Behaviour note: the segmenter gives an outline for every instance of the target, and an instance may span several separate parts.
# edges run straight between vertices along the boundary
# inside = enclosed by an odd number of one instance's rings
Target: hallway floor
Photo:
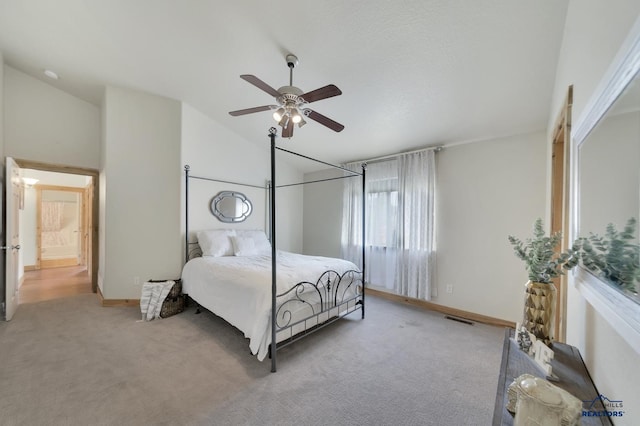
[[[77,294],[92,293],[91,288],[91,283],[89,274],[85,266],[74,266],[70,267],[63,267],[43,269],[31,271],[26,271],[24,275],[24,281],[19,290],[18,304],[32,303],[72,296]]]

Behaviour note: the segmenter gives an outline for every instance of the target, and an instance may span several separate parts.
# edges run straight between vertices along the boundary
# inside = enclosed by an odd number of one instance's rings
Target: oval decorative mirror
[[[229,223],[237,223],[246,220],[252,212],[252,205],[249,199],[242,193],[230,191],[220,191],[212,200],[210,206],[212,214],[222,222]]]

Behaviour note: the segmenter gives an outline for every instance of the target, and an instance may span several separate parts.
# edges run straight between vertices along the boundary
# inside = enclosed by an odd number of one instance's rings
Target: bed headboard
[[[185,257],[184,262],[202,256],[202,251],[198,243],[197,232],[201,230],[218,229],[268,229],[268,188],[266,182],[261,185],[255,185],[232,181],[199,176],[190,173],[190,166],[184,165],[185,177],[185,192],[183,241]],[[218,220],[211,211],[211,203],[215,196],[224,191],[241,192],[251,200],[252,212],[243,222],[235,223],[225,223]]]

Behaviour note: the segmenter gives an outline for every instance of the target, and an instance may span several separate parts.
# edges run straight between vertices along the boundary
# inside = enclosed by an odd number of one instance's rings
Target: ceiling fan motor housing
[[[302,95],[304,92],[300,89],[294,86],[283,86],[278,89],[278,92],[285,96],[288,95],[295,95],[296,97]]]
[[[294,108],[302,109],[306,103],[303,98],[298,95],[302,94],[300,89],[292,86],[286,86],[278,90],[283,94],[277,98],[277,102],[283,107],[284,107],[287,112],[291,113]],[[289,89],[296,89],[296,91],[301,93],[292,93]]]

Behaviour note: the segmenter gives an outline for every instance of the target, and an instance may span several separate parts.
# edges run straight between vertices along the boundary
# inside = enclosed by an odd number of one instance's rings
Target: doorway
[[[18,294],[19,303],[26,303],[97,291],[98,243],[98,174],[97,170],[59,166],[16,159],[23,177],[30,178],[25,181],[20,223],[21,261],[24,270]]]
[[[26,271],[18,292],[18,305],[26,303],[32,303],[84,294],[92,293],[91,288],[90,276],[85,266],[77,265],[79,266],[66,266],[36,270]]]
[[[84,219],[86,210],[84,193],[89,190],[90,184],[82,188],[46,185],[36,185],[36,256],[35,269],[43,269],[70,266],[86,265],[87,252],[86,241],[88,232],[87,223]],[[24,174],[30,174],[30,170],[26,169]]]

